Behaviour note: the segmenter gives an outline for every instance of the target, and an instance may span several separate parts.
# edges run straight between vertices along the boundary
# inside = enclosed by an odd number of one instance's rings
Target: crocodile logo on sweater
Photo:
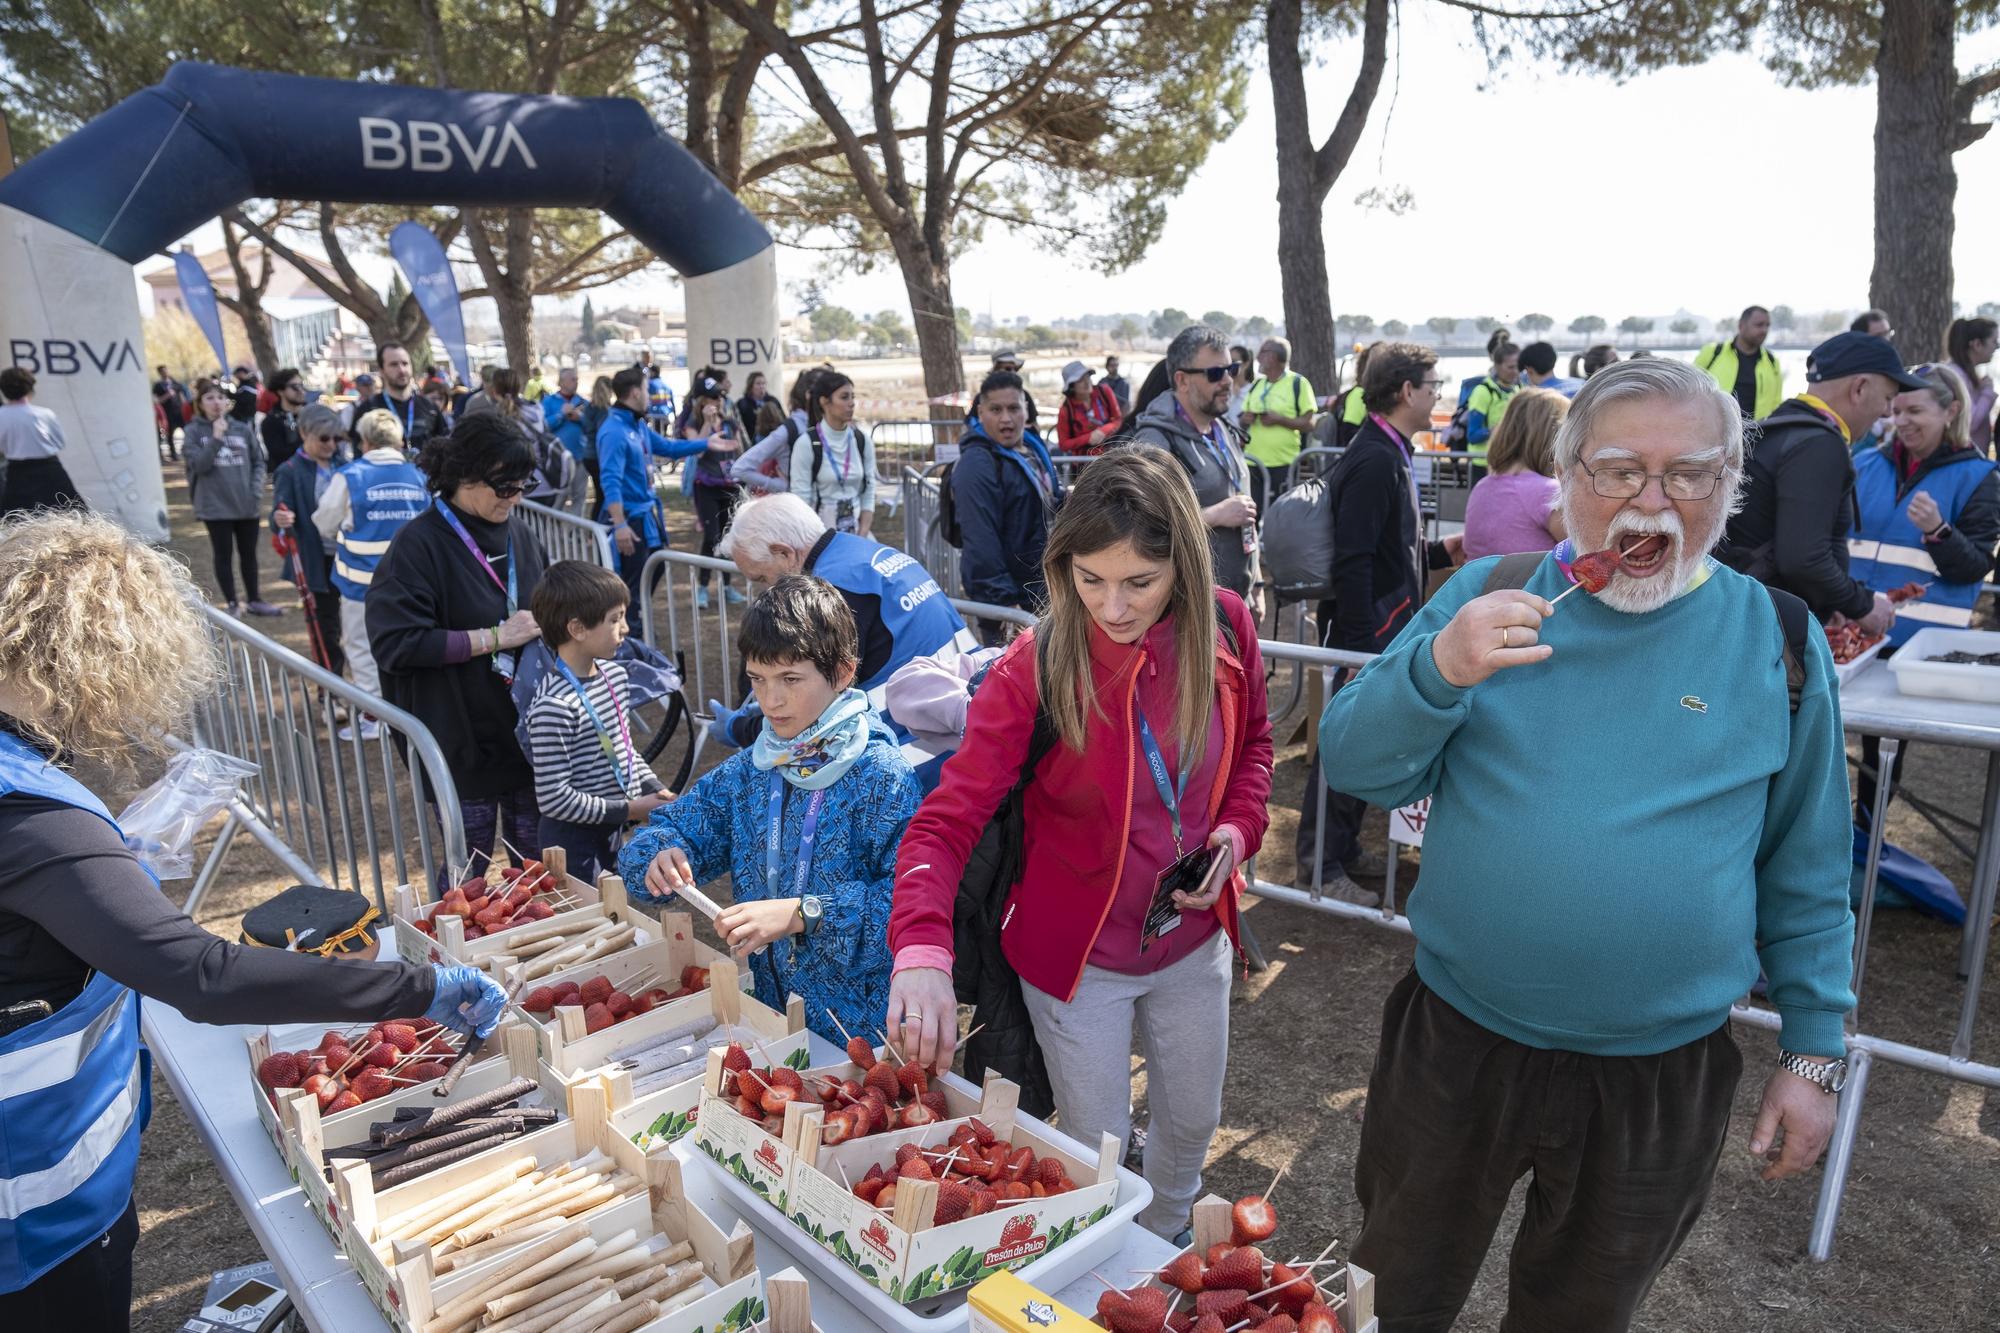
[[[1696,695],[1683,695],[1679,701],[1680,706],[1693,712],[1704,714],[1708,711],[1708,705]]]

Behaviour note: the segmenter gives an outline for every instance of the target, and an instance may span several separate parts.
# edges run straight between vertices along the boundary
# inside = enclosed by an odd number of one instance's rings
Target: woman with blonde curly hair
[[[44,514],[0,522],[0,847],[0,1085],[0,1327],[125,1330],[129,1322],[132,1249],[138,1234],[132,1182],[150,1094],[139,1044],[138,995],[154,996],[199,1022],[373,1021],[419,1013],[463,1031],[490,1030],[504,1006],[504,993],[477,969],[352,961],[226,943],[175,910],[130,851],[106,806],[66,770],[74,762],[127,768],[132,754],[156,751],[217,679],[217,657],[196,611],[200,595],[182,566],[98,515]]]

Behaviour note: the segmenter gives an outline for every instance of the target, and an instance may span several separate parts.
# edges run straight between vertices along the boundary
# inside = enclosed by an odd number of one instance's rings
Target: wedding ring
[[[1510,634],[1511,626],[1502,626],[1502,649],[1507,649],[1510,645]]]

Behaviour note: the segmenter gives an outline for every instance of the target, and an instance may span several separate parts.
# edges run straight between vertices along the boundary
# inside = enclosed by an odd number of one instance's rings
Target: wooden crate
[[[694,937],[689,913],[665,912],[656,925],[662,937],[632,945],[590,961],[527,981],[521,996],[536,988],[603,975],[618,989],[631,991],[625,982],[652,976],[669,991],[677,989],[681,971],[690,964],[707,968],[711,977],[708,990],[675,1000],[594,1034],[585,1032],[582,1006],[559,1006],[545,1017],[515,1005],[518,1016],[536,1030],[544,1059],[567,1075],[604,1062],[601,1055],[590,1065],[582,1064],[590,1052],[616,1049],[707,1016],[729,1001],[709,998],[712,992],[725,991],[749,1002],[759,1016],[775,1017],[770,1009],[744,993],[750,978],[728,955],[719,953]],[[520,975],[510,970],[499,974],[510,988]],[[785,1036],[795,1029],[785,1028],[772,1033]]]
[[[896,1148],[908,1143],[931,1149],[945,1145],[963,1117],[830,1145],[820,1144],[820,1108],[805,1113],[797,1136],[786,1211],[790,1221],[897,1302],[915,1302],[969,1286],[997,1272],[1014,1270],[1060,1248],[1112,1213],[1118,1198],[1116,1138],[1105,1134],[1093,1159],[1073,1155],[1039,1130],[1038,1122],[1017,1115],[1018,1086],[998,1076],[987,1079],[976,1115],[1001,1139],[1061,1161],[1077,1189],[1052,1196],[999,1203],[991,1212],[938,1226],[933,1220],[938,1184],[930,1182],[900,1183],[892,1215],[853,1195],[851,1183],[861,1181],[872,1166],[893,1166]]]
[[[1349,1262],[1342,1273],[1346,1302],[1336,1312],[1346,1333],[1379,1333],[1379,1322],[1375,1314],[1375,1275]],[[1192,1244],[1184,1253],[1205,1254],[1212,1245],[1229,1242],[1232,1234],[1232,1203],[1211,1193],[1194,1204],[1192,1219]],[[1160,1287],[1172,1297],[1180,1294],[1153,1277],[1128,1285],[1127,1290],[1143,1286]],[[1184,1299],[1180,1308],[1187,1308]]]
[[[337,1175],[348,1219],[344,1248],[373,1300],[398,1333],[432,1333],[436,1310],[474,1291],[526,1252],[527,1244],[487,1255],[444,1274],[436,1274],[431,1246],[386,1240],[384,1219],[444,1198],[481,1180],[496,1168],[511,1169],[526,1161],[544,1167],[578,1159],[603,1143],[606,1127],[601,1118],[593,1122],[570,1119],[410,1183],[375,1193],[365,1168],[344,1167]],[[763,1280],[755,1268],[754,1239],[740,1220],[727,1233],[684,1195],[678,1162],[668,1156],[646,1163],[646,1191],[607,1203],[577,1218],[599,1242],[628,1230],[657,1237],[657,1244],[688,1243],[705,1272],[694,1300],[645,1325],[640,1333],[714,1333],[746,1329],[766,1315]]]
[[[404,884],[393,889],[391,916],[398,954],[406,961],[432,964],[467,963],[497,974],[496,968],[516,962],[511,948],[574,927],[586,927],[606,918],[633,925],[653,936],[652,920],[631,908],[621,880],[612,875],[601,875],[595,885],[567,874],[565,852],[551,848],[541,859],[561,890],[579,904],[544,921],[521,923],[475,940],[464,938],[464,919],[450,915],[432,919],[438,935],[435,940],[417,928],[415,923],[432,915],[436,904],[428,896],[428,886]]]
[[[337,1198],[325,1170],[324,1150],[366,1142],[372,1123],[392,1119],[397,1107],[441,1105],[434,1093],[438,1080],[431,1080],[332,1115],[322,1114],[315,1096],[295,1089],[279,1090],[276,1101],[281,1153],[315,1216],[337,1241],[341,1235]],[[486,1052],[465,1070],[454,1092],[454,1101],[480,1095],[521,1077],[541,1079],[532,1034],[520,1023],[504,1023],[490,1041]],[[268,1037],[262,1034],[249,1038],[252,1073],[268,1049]],[[545,1093],[553,1087],[552,1105],[563,1107],[560,1085],[544,1084]],[[258,1084],[259,1101],[267,1103]]]

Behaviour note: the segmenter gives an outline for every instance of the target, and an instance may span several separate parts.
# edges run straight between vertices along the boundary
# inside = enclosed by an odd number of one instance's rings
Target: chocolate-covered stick
[[[434,1097],[445,1098],[451,1095],[464,1071],[484,1048],[492,1033],[482,1036],[472,1036],[468,1038],[462,1050],[433,1090]],[[518,998],[526,982],[525,975],[517,978],[506,994],[504,1007],[511,1007]]]
[[[370,1139],[381,1146],[393,1146],[428,1135],[445,1126],[455,1124],[484,1112],[495,1110],[537,1089],[540,1085],[532,1078],[520,1077],[486,1094],[431,1110],[427,1116],[389,1122],[377,1122],[370,1127]]]
[[[428,1157],[407,1162],[373,1176],[373,1186],[379,1190],[400,1184],[432,1171],[470,1158],[486,1151],[495,1145],[489,1136]]]
[[[522,1118],[502,1116],[465,1121],[433,1137],[421,1139],[385,1151],[370,1161],[371,1171],[378,1173],[470,1143],[477,1142],[497,1136],[519,1134],[525,1130],[527,1124]]]

